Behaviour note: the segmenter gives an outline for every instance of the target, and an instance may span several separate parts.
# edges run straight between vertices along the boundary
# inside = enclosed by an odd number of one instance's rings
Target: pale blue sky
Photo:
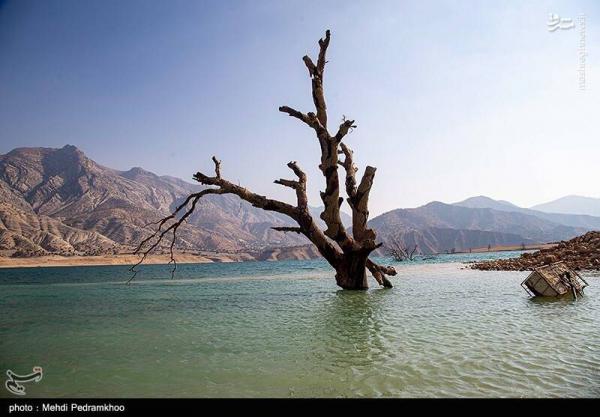
[[[372,216],[398,207],[417,206],[435,200],[450,202],[481,194],[527,206],[573,193],[599,197],[600,156],[599,77],[600,5],[597,1],[192,1],[0,0],[0,154],[19,146],[61,147],[73,143],[101,164],[119,169],[141,166],[154,172],[188,179],[198,170],[212,171],[210,157],[216,153],[223,161],[223,175],[256,191],[292,201],[292,192],[271,182],[278,177],[291,177],[285,164],[295,159],[308,171],[311,204],[320,205],[318,190],[322,188],[317,141],[308,128],[276,111],[283,104],[307,111],[311,110],[310,83],[301,56],[316,53],[316,42],[328,27],[333,32],[325,84],[332,130],[343,114],[357,120],[358,128],[346,138],[361,169],[368,163],[378,168],[371,204]],[[570,30],[547,31],[548,13],[575,19],[582,12],[586,17],[586,92],[578,88],[580,25]]]

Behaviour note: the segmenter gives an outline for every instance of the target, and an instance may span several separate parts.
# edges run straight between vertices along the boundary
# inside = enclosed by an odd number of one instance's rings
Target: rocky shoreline
[[[600,231],[593,231],[577,237],[568,241],[563,241],[551,248],[543,249],[533,253],[527,252],[516,258],[481,262],[472,264],[469,268],[483,270],[525,271],[556,262],[563,261],[571,268],[575,270],[600,270]]]

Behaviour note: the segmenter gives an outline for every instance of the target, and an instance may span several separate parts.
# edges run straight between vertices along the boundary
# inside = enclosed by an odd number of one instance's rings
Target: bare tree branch
[[[317,117],[321,124],[326,130],[327,126],[327,115],[326,106],[323,88],[323,79],[326,60],[326,53],[330,40],[330,31],[327,29],[325,37],[319,40],[319,53],[316,67],[308,56],[303,57],[303,60],[309,71],[309,74],[312,79],[312,90],[313,100],[317,113]]]
[[[235,194],[244,200],[249,202],[254,206],[265,210],[278,212],[285,214],[293,219],[297,219],[298,215],[296,207],[286,203],[271,199],[265,197],[252,192],[245,188],[230,182],[220,177],[209,177],[198,171],[194,176],[194,179],[205,185],[210,185],[219,187],[221,193]]]
[[[279,109],[280,112],[286,113],[290,116],[296,118],[300,120],[310,127],[314,129],[320,139],[323,140],[329,139],[329,134],[327,130],[321,123],[317,117],[315,113],[311,112],[305,114],[292,108],[288,106],[280,106]]]
[[[303,211],[307,211],[305,212],[308,213],[308,199],[306,190],[307,178],[306,174],[301,170],[296,161],[290,161],[287,165],[294,173],[298,178],[297,185],[295,189],[296,191],[298,208]]]
[[[309,72],[309,76],[312,78],[315,74],[317,69],[316,65],[314,64],[311,58],[307,55],[306,55],[302,58]]]
[[[352,199],[356,196],[357,189],[356,188],[356,182],[355,175],[358,169],[354,163],[353,158],[353,152],[345,143],[340,143],[341,151],[337,151],[343,153],[345,156],[345,160],[342,162],[337,162],[343,166],[346,172],[346,178],[345,182],[346,188],[346,192],[348,196],[348,204],[352,207],[353,203]]]
[[[270,228],[277,231],[288,232],[292,232],[300,234],[303,234],[303,229],[299,227],[292,227],[282,226],[278,226],[276,227],[272,227]]]
[[[375,235],[374,230],[366,228],[369,215],[368,206],[368,202],[370,191],[372,186],[376,168],[367,166],[364,173],[355,195],[352,199],[353,215],[353,234],[356,239],[362,241],[369,245],[374,245]]]
[[[356,128],[355,121],[353,120],[344,120],[340,125],[337,133],[334,138],[337,143],[341,142],[343,138],[347,135],[350,130]]]
[[[221,178],[221,174],[220,169],[221,161],[219,160],[214,156],[211,158],[215,165],[215,173],[217,178]]]
[[[372,260],[368,259],[366,265],[366,266],[372,274],[373,276],[379,284],[387,288],[392,288],[393,286],[389,280],[387,279],[386,275],[395,276],[397,273],[393,267],[389,266],[382,266],[375,263]]]
[[[280,112],[287,113],[289,116],[294,117],[302,121],[308,125],[308,126],[313,127],[313,124],[311,120],[308,115],[294,109],[288,106],[280,106],[279,109]]]
[[[345,143],[340,143],[341,151],[337,152],[345,154],[345,160],[339,163],[346,170],[346,192],[348,196],[348,203],[352,210],[353,226],[353,236],[356,241],[363,242],[363,246],[368,246],[374,249],[376,248],[374,231],[366,228],[369,214],[368,207],[368,200],[376,169],[368,166],[365,170],[360,184],[357,186],[355,176],[358,170],[353,160],[353,152]]]
[[[177,235],[176,234],[178,229],[195,210],[197,202],[204,196],[210,194],[222,194],[223,192],[218,189],[207,189],[196,193],[192,194],[185,199],[184,202],[175,209],[172,214],[162,219],[158,224],[157,230],[151,235],[140,243],[133,253],[142,255],[141,259],[134,265],[129,270],[135,274],[126,282],[130,283],[134,279],[138,272],[136,268],[143,263],[147,256],[157,248],[168,233],[172,232],[172,238],[170,246],[170,260],[169,264],[174,263],[174,268],[171,274],[172,278],[176,268],[176,262],[174,256],[174,247]],[[175,219],[178,214],[182,212],[183,209],[187,207],[191,200],[191,208],[187,209],[181,217],[176,221],[169,225],[166,229],[162,230],[163,226],[170,221]],[[146,245],[149,245],[147,249],[143,250]]]
[[[326,63],[326,52],[329,45],[330,39],[330,30],[326,30],[325,38],[321,38],[318,42],[320,48],[317,65],[317,70],[319,74],[321,79],[323,79],[324,68]]]
[[[418,246],[416,243],[415,245],[409,256],[409,258],[412,262],[413,259],[413,256],[416,251],[418,247]]]
[[[285,186],[290,188],[297,189],[299,186],[300,185],[298,181],[283,179],[277,179],[279,180],[275,180],[274,183],[277,184]]]

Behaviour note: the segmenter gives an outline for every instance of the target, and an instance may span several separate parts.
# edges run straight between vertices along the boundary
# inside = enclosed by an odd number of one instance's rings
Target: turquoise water
[[[336,288],[332,271],[322,261],[251,262],[231,264],[180,265],[174,281],[167,266],[148,265],[130,287],[122,283],[130,276],[125,266],[12,269],[0,270],[0,370],[4,376],[7,369],[24,374],[37,364],[45,369],[42,382],[26,384],[28,396],[69,397],[407,397],[600,397],[600,277],[586,274],[590,286],[581,301],[529,299],[519,285],[527,273],[472,271],[459,262],[483,258],[515,256],[507,252],[498,254],[446,255],[427,261],[395,264],[400,274],[392,279],[396,288],[353,292]],[[1,386],[1,397],[11,395]]]

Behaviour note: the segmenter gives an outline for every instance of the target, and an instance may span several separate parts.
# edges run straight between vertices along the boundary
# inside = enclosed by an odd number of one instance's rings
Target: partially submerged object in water
[[[520,284],[530,295],[535,296],[560,297],[564,295],[571,294],[575,300],[578,295],[583,295],[583,289],[589,285],[578,273],[568,268],[564,262],[557,262],[537,268]]]

